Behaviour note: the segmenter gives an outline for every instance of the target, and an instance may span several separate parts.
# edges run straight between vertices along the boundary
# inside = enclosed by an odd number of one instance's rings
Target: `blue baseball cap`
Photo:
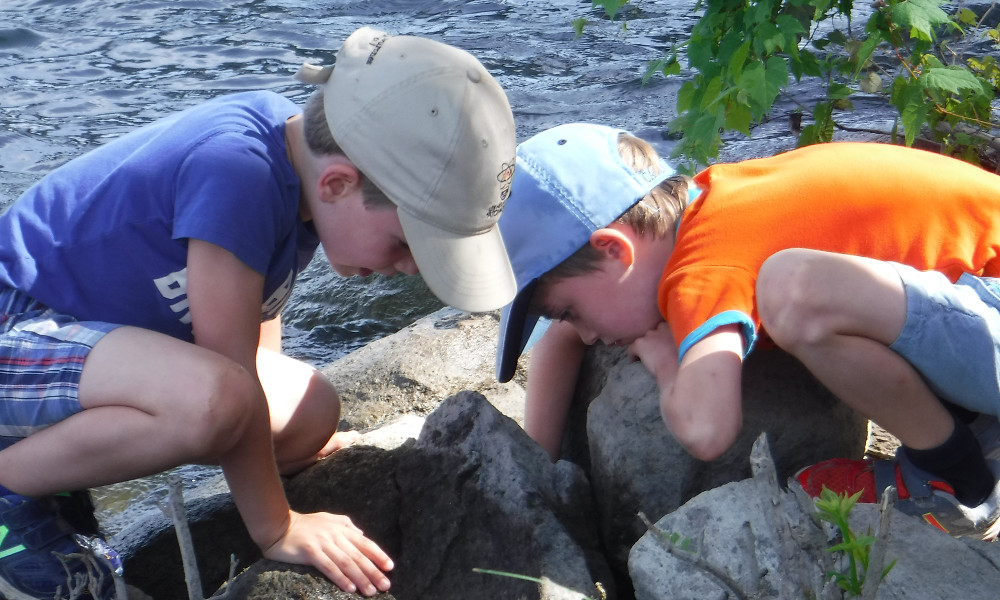
[[[568,258],[588,242],[592,233],[612,223],[638,201],[676,171],[661,159],[658,174],[649,170],[635,171],[623,161],[618,149],[619,135],[628,131],[594,124],[574,123],[554,127],[532,137],[518,145],[511,193],[500,217],[499,226],[516,279],[517,293],[513,301],[502,309],[496,361],[496,377],[502,383],[513,378],[519,356],[539,337],[535,330],[547,327],[547,321],[528,309],[539,278]]]

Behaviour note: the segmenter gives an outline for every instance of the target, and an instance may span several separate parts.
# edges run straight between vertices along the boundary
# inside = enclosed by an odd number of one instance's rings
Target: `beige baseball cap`
[[[411,36],[394,36],[365,26],[351,34],[338,52],[333,68],[304,64],[295,78],[324,87],[325,114],[334,139],[354,165],[397,205],[400,221],[418,268],[429,288],[446,304],[471,312],[495,310],[513,300],[516,282],[496,223],[509,194],[515,159],[516,143],[514,119],[504,91],[476,58],[462,50],[433,40]]]

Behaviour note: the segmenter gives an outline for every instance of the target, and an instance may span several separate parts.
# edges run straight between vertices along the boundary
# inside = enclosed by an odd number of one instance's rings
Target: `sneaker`
[[[88,505],[83,504],[83,494],[48,496],[37,499],[19,495],[0,487],[0,595],[7,600],[26,600],[64,598],[111,600],[115,596],[114,572],[121,573],[121,562],[114,550],[96,536],[90,537],[82,535],[69,523],[75,518],[84,522]]]
[[[825,487],[839,494],[851,495],[860,492],[858,503],[879,503],[885,489],[892,484],[897,490],[896,509],[903,513],[919,517],[931,525],[955,537],[971,537],[988,541],[994,541],[1000,531],[1000,481],[996,485],[993,492],[980,506],[970,507],[962,505],[955,497],[951,486],[910,463],[905,454],[897,451],[895,461],[832,459],[800,470],[794,477],[810,497],[817,498]]]

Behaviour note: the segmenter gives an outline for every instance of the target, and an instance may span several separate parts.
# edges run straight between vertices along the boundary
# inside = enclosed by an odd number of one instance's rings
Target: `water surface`
[[[353,30],[365,25],[395,33],[427,36],[462,48],[477,56],[507,90],[521,140],[550,126],[573,121],[593,121],[633,130],[669,152],[669,142],[660,135],[673,115],[674,93],[681,82],[658,80],[645,87],[639,83],[646,61],[660,56],[664,46],[681,38],[694,22],[693,0],[643,0],[627,12],[628,31],[601,19],[588,0],[393,0],[309,2],[301,0],[2,0],[0,8],[0,202],[5,206],[44,174],[68,160],[155,119],[218,95],[266,88],[303,103],[312,89],[291,79],[301,62],[331,63],[340,44]],[[285,352],[320,366],[371,340],[393,332],[441,306],[418,277],[341,279],[321,259],[313,261],[301,278],[285,313]],[[162,478],[152,477],[98,493],[103,509],[111,512],[162,489]],[[191,483],[216,471],[187,466],[179,471]],[[571,20],[585,16],[596,23],[576,39]]]

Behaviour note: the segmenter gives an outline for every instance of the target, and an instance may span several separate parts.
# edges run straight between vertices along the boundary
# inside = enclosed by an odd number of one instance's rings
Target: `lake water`
[[[674,95],[681,81],[658,79],[643,87],[640,80],[646,61],[659,57],[665,47],[685,36],[695,19],[694,0],[643,0],[627,12],[628,33],[593,9],[590,0],[332,0],[328,2],[278,0],[2,0],[0,14],[0,205],[8,204],[45,173],[72,158],[155,119],[215,96],[251,89],[270,89],[303,103],[313,89],[291,79],[302,61],[330,64],[340,43],[356,28],[367,25],[393,33],[427,36],[463,48],[478,57],[507,91],[515,116],[520,141],[550,126],[573,121],[591,121],[626,128],[650,140],[663,152],[669,152],[670,142],[661,135],[673,115]],[[301,277],[285,313],[285,352],[320,366],[372,340],[399,329],[441,306],[418,277],[341,279],[321,260],[315,260]],[[101,511],[112,512],[162,489],[162,478],[155,477],[97,491]],[[186,466],[178,471],[190,485],[216,471]],[[595,24],[577,39],[571,21],[584,16]]]
[[[394,33],[424,35],[464,48],[480,58],[508,92],[521,140],[545,128],[568,121],[594,121],[628,128],[657,141],[672,114],[673,92],[680,83],[657,81],[643,88],[639,82],[644,63],[691,27],[693,1],[642,1],[642,10],[630,10],[627,35],[605,20],[576,40],[570,20],[579,17],[599,19],[589,0],[501,1],[395,0],[312,2],[295,0],[206,1],[188,0],[4,0],[0,5],[0,197],[0,203],[11,202],[24,188],[61,163],[147,122],[212,97],[250,89],[269,89],[303,102],[313,88],[295,82],[291,76],[303,61],[330,64],[341,41],[359,26],[368,25]],[[366,342],[396,330],[440,306],[418,278],[351,280],[339,279],[318,259],[303,276],[287,312],[286,351],[320,366]]]

